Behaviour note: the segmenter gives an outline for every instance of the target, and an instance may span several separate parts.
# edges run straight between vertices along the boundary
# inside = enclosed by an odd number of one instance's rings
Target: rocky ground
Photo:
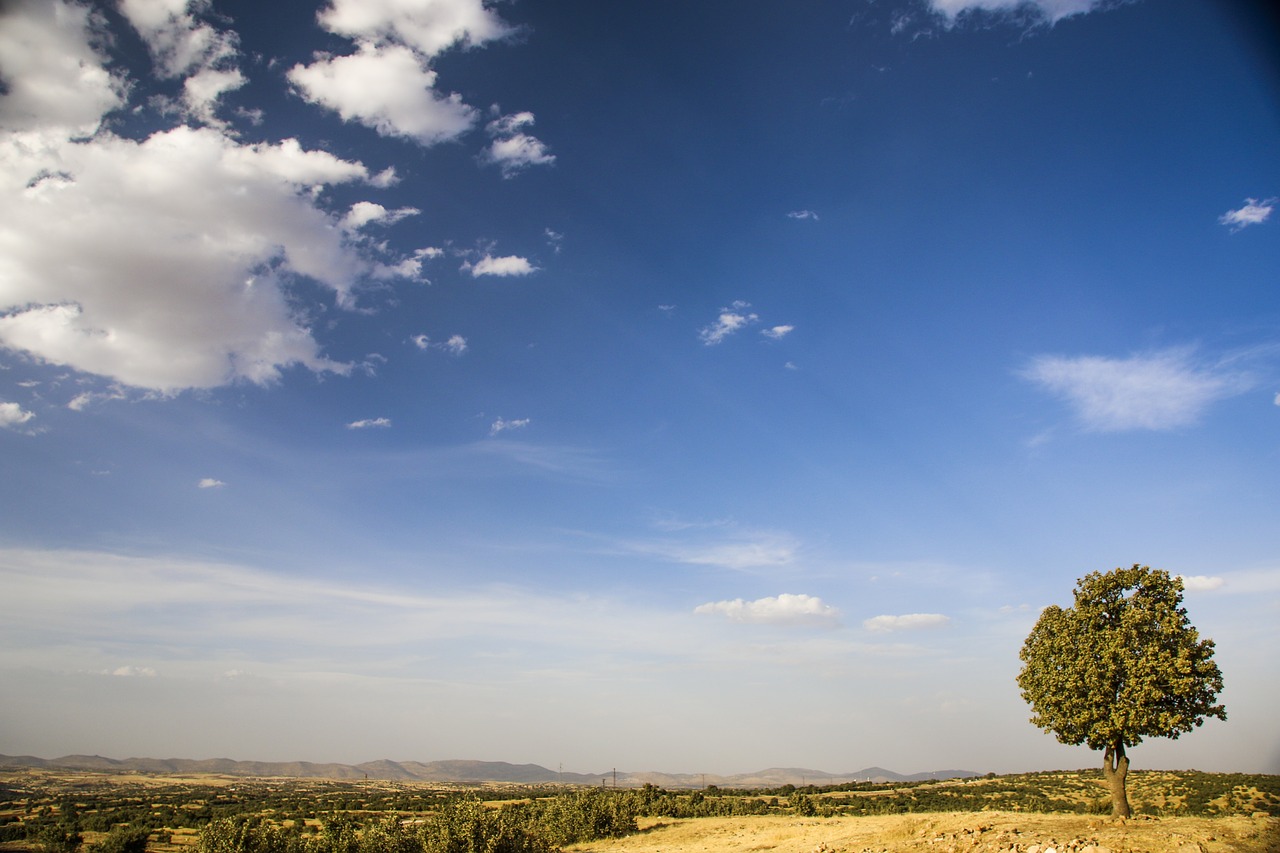
[[[1216,818],[1136,818],[1125,822],[1089,816],[984,812],[867,817],[805,818],[775,816],[678,820],[660,818],[642,825],[643,832],[626,838],[577,845],[568,849],[577,853],[762,853],[918,853],[1154,853],[1280,853],[1280,819],[1263,815]]]

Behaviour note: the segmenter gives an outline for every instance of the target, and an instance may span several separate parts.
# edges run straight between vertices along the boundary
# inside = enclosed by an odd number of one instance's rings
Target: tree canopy
[[[1144,737],[1177,738],[1212,716],[1226,720],[1225,708],[1215,700],[1223,685],[1222,674],[1213,659],[1214,641],[1200,638],[1182,605],[1183,582],[1165,571],[1134,564],[1131,568],[1088,574],[1077,583],[1073,608],[1045,608],[1020,652],[1024,666],[1016,680],[1032,710],[1032,723],[1054,734],[1063,743],[1105,750],[1104,768],[1113,793],[1113,813],[1128,817],[1129,808],[1123,790],[1128,764],[1124,748],[1141,743]]]

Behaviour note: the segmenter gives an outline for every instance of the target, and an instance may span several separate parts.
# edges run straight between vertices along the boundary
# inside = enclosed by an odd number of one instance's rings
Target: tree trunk
[[[1130,760],[1126,757],[1123,742],[1119,741],[1105,749],[1103,769],[1105,779],[1111,792],[1112,802],[1112,818],[1130,818],[1131,811],[1127,797],[1126,780]]]

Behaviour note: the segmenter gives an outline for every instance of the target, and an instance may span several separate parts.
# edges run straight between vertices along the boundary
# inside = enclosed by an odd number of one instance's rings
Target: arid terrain
[[[390,815],[407,827],[420,828],[462,797],[484,802],[483,812],[530,808],[585,793],[597,796],[596,805],[618,802],[648,803],[617,829],[579,837],[625,836],[580,843],[551,842],[575,853],[917,853],[1280,853],[1280,777],[1149,770],[1131,775],[1130,795],[1136,817],[1118,822],[1106,816],[1106,791],[1096,771],[1057,771],[1010,776],[801,789],[668,791],[657,788],[547,787],[494,783],[469,785],[375,780],[343,780],[22,769],[0,771],[0,853],[196,853],[201,833],[213,820],[236,817],[256,819],[301,853],[377,853],[381,847],[336,842],[344,825],[373,826]],[[51,849],[39,830],[74,820],[84,844],[77,849]],[[145,828],[137,850],[110,847],[111,833],[130,826]]]
[[[658,819],[641,822],[642,832],[628,837],[581,844],[566,849],[578,853],[762,853],[913,853],[920,850],[935,853],[1051,853],[1186,853],[1275,853],[1280,850],[1280,819],[1270,817],[1174,818],[1140,818],[1119,822],[1105,818],[1071,815],[986,812],[820,818],[800,818],[784,816],[747,816],[730,818]]]

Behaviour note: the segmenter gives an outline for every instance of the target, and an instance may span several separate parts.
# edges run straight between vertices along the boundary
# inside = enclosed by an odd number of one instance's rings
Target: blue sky
[[[1217,643],[1229,720],[1133,750],[1134,766],[1280,772],[1280,663],[1280,296],[1280,156],[1280,75],[1274,40],[1247,7],[1198,2],[670,3],[407,0],[288,2],[14,0],[0,19],[0,572],[6,615],[0,630],[0,752],[329,760],[488,758],[592,772],[609,767],[726,774],[776,766],[1013,771],[1094,765],[1097,757],[1033,729],[1014,683],[1020,646],[1042,606],[1068,603],[1077,577],[1139,562],[1184,576],[1191,620]]]

